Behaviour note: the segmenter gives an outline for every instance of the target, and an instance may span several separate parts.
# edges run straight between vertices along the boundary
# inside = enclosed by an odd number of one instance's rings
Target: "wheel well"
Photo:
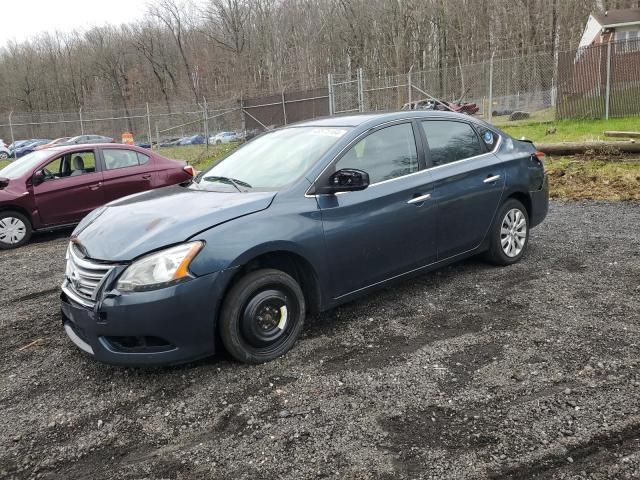
[[[259,269],[268,268],[272,268],[285,272],[296,280],[300,286],[303,292],[308,311],[315,313],[319,312],[321,301],[321,295],[319,283],[315,270],[307,260],[300,256],[294,253],[286,251],[276,251],[263,254],[247,262],[234,276],[229,284],[229,288],[248,273]]]
[[[510,195],[509,198],[512,198],[517,200],[521,202],[524,206],[526,208],[529,219],[531,219],[532,215],[532,208],[531,199],[529,195],[521,192],[515,192]]]
[[[0,205],[0,213],[6,212],[7,211],[11,211],[19,213],[23,215],[28,219],[31,224],[32,228],[33,226],[33,221],[30,214],[23,208],[18,206],[10,205]]]

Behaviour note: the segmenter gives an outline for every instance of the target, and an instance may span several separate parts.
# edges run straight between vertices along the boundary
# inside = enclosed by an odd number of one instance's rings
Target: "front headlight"
[[[148,255],[136,261],[127,268],[118,280],[116,288],[122,292],[147,291],[165,287],[191,277],[188,269],[191,262],[202,248],[205,243],[197,241],[176,246]]]

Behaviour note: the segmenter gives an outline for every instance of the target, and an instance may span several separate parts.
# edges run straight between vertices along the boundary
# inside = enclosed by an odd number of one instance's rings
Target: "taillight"
[[[541,161],[544,160],[545,156],[545,153],[541,151],[537,151],[533,154]]]
[[[194,177],[196,176],[196,172],[194,168],[192,166],[188,165],[184,167],[183,170],[191,176]]]

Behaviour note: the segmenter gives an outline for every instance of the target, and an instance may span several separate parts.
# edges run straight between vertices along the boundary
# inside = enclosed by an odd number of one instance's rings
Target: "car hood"
[[[123,198],[96,210],[85,217],[73,233],[74,241],[79,242],[88,258],[113,262],[127,262],[149,252],[184,241],[203,231],[230,220],[268,208],[277,192],[261,192],[225,193],[191,189],[177,186],[149,191]]]

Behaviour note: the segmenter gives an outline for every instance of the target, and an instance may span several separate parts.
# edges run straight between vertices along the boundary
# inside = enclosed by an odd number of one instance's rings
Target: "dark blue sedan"
[[[326,310],[413,274],[422,273],[479,253],[498,266],[517,263],[526,252],[530,229],[544,220],[548,209],[548,185],[540,154],[530,142],[515,140],[492,126],[468,116],[441,112],[409,111],[318,119],[271,131],[245,144],[199,176],[190,184],[151,191],[115,201],[87,216],[72,234],[62,296],[62,315],[65,331],[77,346],[104,362],[128,365],[180,363],[213,354],[217,336],[235,359],[252,364],[267,361],[287,353],[300,335],[307,313]]]

